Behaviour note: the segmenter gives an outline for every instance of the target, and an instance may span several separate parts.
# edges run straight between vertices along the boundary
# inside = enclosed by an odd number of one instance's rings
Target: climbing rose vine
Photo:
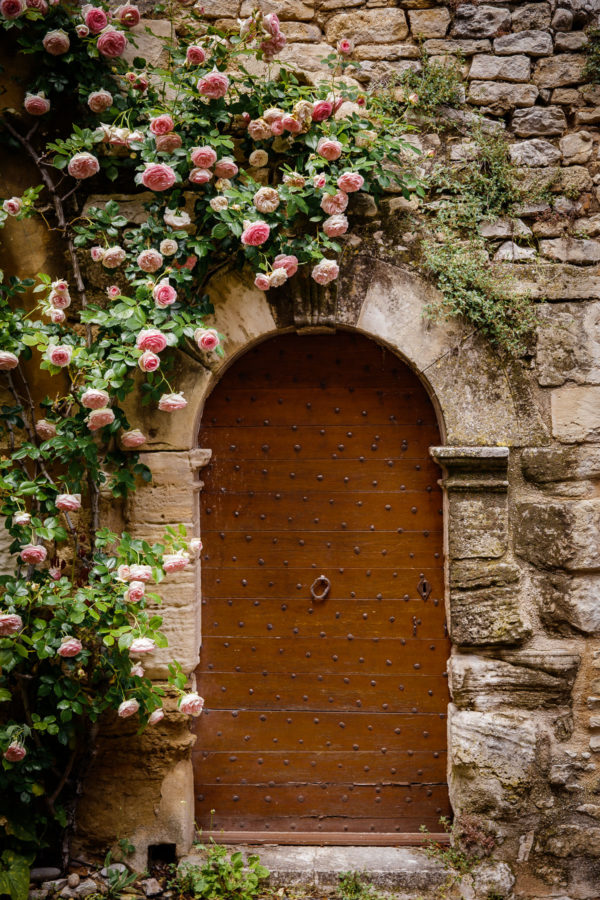
[[[287,43],[276,15],[254,11],[235,33],[224,33],[189,14],[186,40],[167,40],[157,67],[136,55],[136,41],[143,28],[136,5],[72,5],[54,0],[0,0],[2,46],[9,64],[17,51],[29,60],[22,108],[6,110],[0,124],[3,152],[25,155],[38,172],[38,183],[0,201],[0,225],[38,216],[61,239],[63,251],[54,272],[2,277],[0,288],[0,374],[5,396],[0,414],[4,454],[0,460],[1,511],[12,540],[15,569],[0,579],[0,843],[26,863],[73,820],[76,786],[105,717],[137,718],[142,726],[161,723],[164,690],[176,693],[180,713],[197,717],[204,706],[175,661],[165,690],[146,677],[143,663],[165,644],[156,585],[193,563],[202,548],[198,539],[188,541],[184,529],[168,529],[163,542],[152,544],[101,528],[101,497],[122,497],[151,475],[137,453],[148,444],[146,435],[127,411],[127,395],[137,391],[156,416],[180,415],[188,402],[174,380],[175,361],[182,353],[206,364],[227,338],[211,326],[210,279],[218,270],[241,269],[260,292],[274,291],[303,270],[321,286],[337,280],[343,260],[341,238],[350,231],[355,198],[363,191],[375,198],[393,184],[407,196],[420,189],[405,162],[408,152],[403,123],[376,114],[353,80],[352,42],[345,38],[327,59],[329,80],[312,87],[274,60]],[[90,194],[108,196],[113,192],[139,195],[142,217],[111,199],[93,203]],[[29,384],[40,368],[51,387],[43,400]]]

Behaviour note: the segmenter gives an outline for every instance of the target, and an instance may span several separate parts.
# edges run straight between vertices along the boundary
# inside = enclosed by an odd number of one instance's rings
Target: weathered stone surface
[[[510,26],[510,14],[507,9],[483,5],[478,6],[461,3],[456,12],[452,29],[452,35],[461,38],[472,38],[477,39],[493,37],[501,30],[508,30]]]
[[[285,24],[285,33],[288,41],[295,42],[317,42],[323,40],[323,34],[320,28],[316,25],[303,22],[290,22]]]
[[[540,242],[540,252],[544,257],[562,262],[588,265],[600,262],[600,241],[563,237]]]
[[[524,82],[529,81],[531,70],[531,65],[529,57],[522,55],[518,56],[498,57],[492,55],[482,54],[474,57],[469,73],[469,78],[486,81],[499,79],[503,81]]]
[[[510,145],[509,150],[511,162],[517,166],[538,167],[542,167],[551,165],[559,161],[561,157],[561,152],[553,144],[546,140],[533,138],[535,139],[514,143]]]
[[[545,484],[551,482],[561,482],[571,478],[600,478],[600,449],[591,446],[581,447],[537,448],[527,448],[522,451],[522,470],[526,479],[537,484]]]
[[[532,137],[542,135],[558,135],[563,133],[567,126],[567,122],[563,110],[558,107],[536,107],[532,109],[524,109],[516,110],[512,117],[512,127],[516,135],[523,137]]]
[[[392,44],[367,44],[356,46],[354,54],[358,60],[383,60],[412,59],[417,60],[421,56],[418,48],[414,43],[404,42],[396,42]]]
[[[593,142],[592,135],[586,131],[581,131],[563,136],[560,140],[559,145],[565,164],[569,165],[574,164],[584,164],[588,162],[591,157],[593,149]]]
[[[542,597],[543,614],[546,622],[554,626],[566,624],[577,631],[586,634],[598,634],[600,630],[600,576],[595,575],[568,578],[553,577],[548,588]]]
[[[560,824],[551,829],[546,830],[541,842],[545,852],[559,858],[578,857],[600,857],[600,828],[573,824]]]
[[[565,385],[552,391],[551,398],[552,424],[553,433],[556,438],[567,443],[588,440],[595,441],[600,440],[600,387],[593,386]]]
[[[491,50],[491,43],[489,39],[472,40],[466,39],[455,39],[449,40],[431,39],[424,42],[423,46],[426,53],[432,56],[449,54],[451,55],[459,53],[466,57],[472,56],[479,53],[489,53]]]
[[[586,60],[585,54],[560,54],[549,58],[540,60],[536,65],[533,75],[533,80],[539,88],[549,88],[578,83],[584,80],[583,76]]]
[[[568,51],[575,51],[580,50],[586,47],[589,41],[585,32],[572,32],[570,33],[560,32],[555,35],[555,50],[559,52]]]
[[[451,560],[449,570],[450,584],[453,589],[477,589],[498,586],[514,585],[520,578],[520,568],[514,563],[502,562],[478,559],[466,559],[464,560]]]
[[[517,107],[529,107],[533,106],[538,95],[538,90],[534,85],[526,84],[512,84],[490,81],[472,81],[469,88],[468,99],[472,104],[485,106],[487,110],[496,114],[502,114]]]
[[[598,569],[598,550],[600,538],[600,500],[583,500],[539,503],[527,502],[518,504],[515,531],[515,550],[517,554],[542,568],[563,568],[568,571],[582,571]]]
[[[519,53],[523,53],[534,57],[549,56],[553,52],[553,47],[551,35],[547,31],[534,29],[521,31],[515,34],[507,34],[496,38],[493,45],[495,53],[499,55],[509,55]]]
[[[485,222],[479,227],[479,231],[482,236],[489,239],[502,239],[514,237],[527,237],[533,235],[531,230],[521,219],[498,219],[492,222]]]
[[[202,0],[202,15],[210,19],[231,18],[236,19],[240,14],[240,0]]]
[[[478,557],[495,558],[502,556],[507,550],[507,512],[506,497],[492,494],[464,497],[454,493],[449,497],[450,511],[449,552],[454,559],[462,559]]]
[[[405,14],[401,9],[394,8],[367,10],[338,14],[328,21],[326,28],[326,38],[331,43],[335,43],[342,38],[351,35],[355,44],[386,43],[406,38],[408,31]]]
[[[473,654],[462,654],[454,653],[450,662],[450,685],[453,702],[459,707],[485,711],[505,705],[532,709],[563,705],[569,702],[575,675],[573,671],[563,675],[553,675],[540,670],[512,664],[504,661]]]
[[[556,31],[568,31],[571,29],[573,22],[573,14],[570,9],[561,8],[556,10],[552,18],[551,27]]]
[[[555,675],[568,678],[572,681],[577,673],[581,660],[580,654],[563,640],[551,640],[538,641],[539,646],[514,649],[507,649],[499,648],[494,651],[494,656],[512,664],[542,671]]]
[[[178,523],[182,521],[191,521],[194,515],[195,506],[194,483],[194,473],[189,454],[184,452],[175,453],[155,452],[140,454],[140,461],[149,467],[152,473],[152,481],[140,487],[136,494],[128,497],[126,509],[126,521],[130,520],[134,517],[137,521],[154,525]]]
[[[571,198],[585,191],[590,191],[593,186],[592,176],[586,167],[579,165],[570,165],[560,168],[556,182],[552,187],[554,193],[563,193],[567,195]],[[555,209],[558,209],[559,197],[555,203]],[[573,203],[573,199],[569,199],[567,203]]]
[[[506,241],[498,249],[493,258],[494,263],[503,262],[523,262],[530,261],[536,258],[537,254],[535,248],[531,247],[521,247],[513,241]]]
[[[268,13],[275,12],[282,21],[308,21],[314,17],[314,0],[261,0],[257,5],[256,0],[243,0],[240,12],[240,17],[247,17],[251,15],[253,9],[258,5],[264,13]],[[218,4],[219,0],[215,0]]]
[[[421,36],[425,38],[440,38],[446,35],[451,20],[449,11],[445,7],[419,10],[410,10],[408,13],[410,28],[413,36]]]
[[[552,90],[550,101],[552,105],[560,105],[573,108],[584,106],[585,102],[577,88],[556,88]]]
[[[450,635],[455,644],[462,646],[509,645],[518,644],[531,635],[531,626],[521,606],[519,591],[514,587],[493,587],[479,591],[455,592],[451,593],[450,610]]]
[[[548,29],[550,25],[551,11],[550,4],[543,2],[537,3],[527,3],[517,7],[512,14],[511,23],[513,32],[519,32],[527,30],[533,30]]]
[[[596,125],[600,123],[600,106],[595,106],[597,107],[577,110],[575,114],[575,125],[579,126],[580,125],[586,126],[587,125]]]
[[[131,34],[136,44],[130,41],[122,56],[125,61],[131,63],[135,57],[143,57],[150,66],[157,66],[165,53],[164,41],[170,38],[171,32],[171,22],[167,19],[141,19],[137,26],[130,29]]]
[[[538,382],[544,386],[559,386],[568,379],[580,382],[585,382],[594,365],[594,346],[586,339],[583,320],[578,310],[558,310],[546,308],[541,311],[541,322],[537,332],[536,363]]]

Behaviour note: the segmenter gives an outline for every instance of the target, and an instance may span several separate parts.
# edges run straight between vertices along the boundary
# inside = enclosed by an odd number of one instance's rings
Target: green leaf
[[[0,858],[1,862],[0,871],[0,894],[8,894],[12,900],[27,900],[29,891],[29,878],[31,858],[23,856],[12,850],[5,850]]]

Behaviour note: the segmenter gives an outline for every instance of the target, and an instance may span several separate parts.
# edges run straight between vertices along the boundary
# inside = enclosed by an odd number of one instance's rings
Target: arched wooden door
[[[245,838],[299,842],[345,841],[393,842],[425,825],[431,832],[440,832],[439,817],[450,813],[446,781],[447,639],[443,598],[442,501],[437,469],[427,450],[441,440],[432,404],[417,377],[397,358],[360,334],[338,333],[334,335],[280,336],[256,347],[230,368],[207,401],[198,446],[213,448],[212,462],[203,472],[204,487],[200,495],[202,542],[202,649],[197,681],[207,707],[197,723],[194,762],[197,825],[205,831],[224,832],[218,839]]]

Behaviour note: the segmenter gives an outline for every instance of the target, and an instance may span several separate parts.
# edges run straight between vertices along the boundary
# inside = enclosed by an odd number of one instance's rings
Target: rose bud
[[[312,117],[313,122],[322,122],[331,116],[333,112],[333,104],[327,100],[316,101],[313,108]]]
[[[47,421],[46,419],[41,419],[36,422],[35,428],[36,432],[41,439],[47,440],[55,436],[57,432],[55,424]]]
[[[20,198],[15,196],[4,201],[2,207],[4,211],[9,215],[14,216],[18,215],[22,208],[22,202]]]
[[[98,159],[94,155],[87,152],[82,152],[74,155],[69,162],[67,168],[68,173],[76,179],[81,180],[91,177],[97,173],[100,167]]]
[[[0,351],[0,371],[6,371],[14,369],[18,365],[19,361],[18,357],[13,353],[9,351]]]
[[[156,648],[155,640],[145,637],[134,638],[129,649],[130,655],[135,655],[153,652]]]
[[[165,714],[163,708],[155,709],[151,714],[148,719],[148,725],[154,725],[160,722],[164,718]]]
[[[135,714],[139,709],[139,702],[135,699],[124,700],[119,706],[118,709],[118,713],[119,717],[126,718],[131,716]]]
[[[144,372],[155,372],[160,366],[160,360],[159,356],[148,350],[143,352],[138,361],[139,368]]]
[[[105,249],[99,246],[95,246],[91,248],[90,253],[91,257],[94,262],[100,262],[105,254]]]
[[[27,544],[20,550],[20,557],[23,562],[32,565],[37,565],[43,563],[47,556],[47,551],[42,545],[32,544]]]
[[[132,666],[130,671],[130,675],[136,677],[144,677],[145,671],[143,667],[140,663],[136,663],[136,664]]]
[[[282,123],[283,129],[288,131],[293,134],[299,134],[302,130],[302,125],[297,119],[290,115],[283,116]]]
[[[313,184],[316,189],[321,189],[325,186],[326,182],[326,177],[324,173],[319,173],[313,177]]]
[[[51,106],[50,101],[45,96],[43,92],[37,94],[27,93],[23,104],[26,111],[31,115],[38,116],[43,115],[49,111]]]
[[[31,521],[31,517],[30,513],[23,511],[19,511],[13,515],[13,523],[20,526],[24,526],[29,525]]]
[[[57,324],[63,324],[66,320],[66,315],[62,309],[51,308],[49,312],[50,319],[52,323]]]
[[[152,568],[150,565],[142,564],[133,564],[130,568],[130,576],[132,580],[136,580],[144,582],[148,582],[152,576]]]
[[[209,352],[214,350],[220,345],[220,340],[218,332],[214,329],[197,328],[194,333],[194,338],[200,350]]]
[[[167,574],[184,570],[187,566],[189,562],[189,555],[183,551],[179,551],[178,553],[172,554],[166,554],[163,556],[162,567]]]
[[[75,29],[77,36],[81,39],[89,36],[89,28],[84,24],[78,24]]]
[[[158,410],[171,412],[183,409],[187,406],[187,402],[183,396],[183,392],[163,394],[158,401]]]
[[[20,743],[16,741],[13,741],[4,752],[3,757],[10,762],[18,762],[25,758],[27,752],[24,746]]]
[[[268,240],[270,233],[270,227],[266,222],[258,221],[248,225],[243,232],[241,238],[242,243],[249,246],[260,246]]]
[[[311,273],[313,279],[320,285],[325,285],[336,279],[339,274],[339,266],[334,260],[326,259],[322,259],[313,269]]]
[[[145,584],[143,581],[135,580],[130,582],[127,590],[125,591],[124,598],[126,602],[137,603],[141,601],[145,594]]]
[[[134,449],[146,443],[147,438],[138,428],[122,433],[121,440],[122,446],[128,449]]]
[[[107,406],[110,398],[108,393],[106,390],[94,388],[88,388],[81,396],[81,404],[89,409],[99,409]]]
[[[191,161],[195,167],[209,169],[213,167],[217,159],[217,154],[210,146],[203,146],[194,148],[191,153]]]
[[[67,636],[62,639],[61,644],[57,651],[58,655],[64,658],[71,658],[77,656],[82,651],[83,647],[82,643],[77,639],[71,636]]]
[[[344,38],[339,41],[337,47],[338,51],[341,55],[348,56],[353,52],[354,46],[352,41],[348,39]]]
[[[186,51],[186,62],[191,65],[202,65],[206,58],[206,54],[203,48],[197,45],[189,45]]]
[[[140,12],[137,6],[127,3],[115,9],[113,15],[123,27],[134,27],[140,23]]]
[[[66,493],[57,495],[55,503],[56,507],[61,511],[72,512],[79,510],[81,507],[81,494],[68,494]]]
[[[192,692],[184,695],[179,702],[179,709],[182,713],[196,717],[201,714],[204,706],[204,699],[195,692]]]
[[[23,624],[22,619],[18,614],[6,613],[0,613],[0,636],[10,636],[16,633],[21,629]]]
[[[107,407],[102,408],[93,409],[87,419],[88,429],[91,431],[95,431],[100,429],[113,423],[115,419],[114,411]]]
[[[194,538],[190,540],[188,545],[190,550],[196,555],[200,553],[203,547],[203,544],[200,538]]]
[[[163,217],[165,224],[177,229],[185,227],[191,224],[191,220],[189,214],[184,210],[179,211],[170,209],[166,209]]]

